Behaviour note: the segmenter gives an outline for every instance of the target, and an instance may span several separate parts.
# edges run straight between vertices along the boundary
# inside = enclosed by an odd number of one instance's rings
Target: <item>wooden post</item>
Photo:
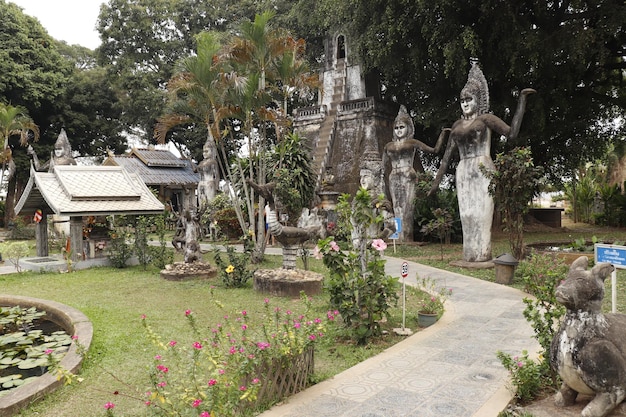
[[[43,212],[40,222],[36,226],[35,230],[36,244],[36,253],[38,257],[45,257],[49,255],[48,239],[48,235],[47,214]]]
[[[78,216],[71,216],[70,219],[70,236],[72,259],[73,262],[83,261],[83,226],[82,217]]]

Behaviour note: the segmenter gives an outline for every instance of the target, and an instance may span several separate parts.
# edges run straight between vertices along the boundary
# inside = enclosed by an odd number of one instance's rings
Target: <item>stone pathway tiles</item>
[[[422,277],[429,277],[453,290],[444,317],[434,326],[420,331],[382,353],[288,399],[283,403],[261,414],[262,417],[474,417],[496,417],[512,396],[505,388],[508,383],[508,374],[495,356],[498,350],[518,355],[524,349],[534,353],[538,348],[530,326],[523,317],[523,293],[515,289],[414,263],[409,263],[410,275],[406,284],[416,284],[415,273]],[[386,271],[398,277],[402,259],[387,258]]]

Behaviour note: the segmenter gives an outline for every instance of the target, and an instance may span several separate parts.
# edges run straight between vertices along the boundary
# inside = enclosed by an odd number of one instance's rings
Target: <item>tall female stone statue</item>
[[[413,224],[415,189],[417,174],[414,167],[416,151],[420,150],[432,153],[438,153],[446,138],[449,129],[443,129],[434,148],[427,145],[413,138],[414,132],[414,124],[404,105],[402,105],[394,122],[393,141],[386,144],[383,153],[383,168],[389,159],[392,168],[388,178],[390,196],[393,207],[394,217],[401,219],[402,223],[401,240],[406,241],[413,241]]]
[[[217,149],[213,138],[210,132],[208,138],[203,147],[203,160],[197,165],[197,171],[200,177],[197,189],[198,193],[198,203],[199,207],[206,207],[207,204],[215,198],[219,184],[219,170],[217,158]]]
[[[521,91],[517,109],[510,126],[493,114],[489,114],[489,95],[487,82],[477,62],[473,61],[467,82],[460,94],[462,117],[454,123],[450,131],[450,138],[432,187],[429,194],[434,193],[447,169],[453,153],[458,149],[460,161],[456,170],[456,183],[463,237],[463,259],[471,263],[491,260],[491,230],[494,207],[493,198],[488,194],[489,179],[485,177],[481,171],[481,166],[493,171],[494,167],[490,154],[492,130],[512,141],[517,137],[526,105],[526,96],[536,91],[528,88]]]

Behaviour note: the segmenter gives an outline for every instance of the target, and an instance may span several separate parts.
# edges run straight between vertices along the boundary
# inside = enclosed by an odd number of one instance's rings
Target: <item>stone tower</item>
[[[360,162],[367,147],[373,148],[381,154],[385,144],[392,140],[393,124],[398,107],[394,104],[384,103],[380,100],[380,89],[377,77],[370,77],[363,74],[360,63],[350,55],[350,46],[345,33],[338,32],[326,39],[325,48],[325,61],[320,77],[323,86],[320,92],[318,106],[295,109],[294,131],[307,139],[313,153],[313,167],[317,175],[316,190],[320,190],[326,167],[330,167],[335,178],[334,188],[336,192],[354,195],[360,186]]]

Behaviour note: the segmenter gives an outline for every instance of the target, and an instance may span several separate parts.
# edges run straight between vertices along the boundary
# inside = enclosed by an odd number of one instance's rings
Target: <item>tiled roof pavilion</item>
[[[63,165],[54,167],[53,172],[39,172],[32,170],[29,181],[15,209],[17,215],[21,212],[33,213],[40,208],[44,214],[52,214],[75,217],[95,215],[136,214],[158,214],[163,212],[164,206],[152,193],[138,175],[130,174],[121,167],[103,166],[81,166]]]
[[[138,174],[148,186],[162,185],[167,186],[175,185],[196,187],[199,181],[199,175],[194,172],[194,168],[190,160],[182,159],[178,158],[168,150],[142,149],[133,148],[129,154],[123,155],[112,155],[106,158],[102,165],[105,166],[122,166],[129,172]]]

